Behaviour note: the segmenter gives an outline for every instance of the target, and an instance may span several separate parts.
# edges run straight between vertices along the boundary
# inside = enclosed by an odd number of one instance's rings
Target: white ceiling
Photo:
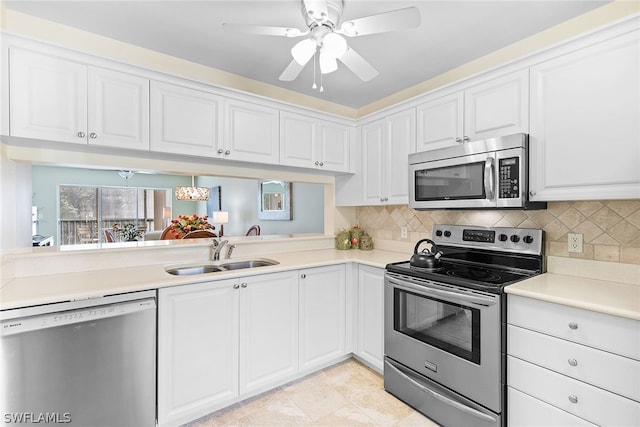
[[[324,93],[311,88],[315,74],[311,62],[294,82],[282,82],[277,79],[291,60],[290,48],[301,39],[228,33],[222,30],[222,23],[239,23],[305,28],[300,0],[262,0],[258,1],[226,0],[177,1],[171,0],[140,0],[136,1],[92,0],[58,1],[4,0],[7,8],[95,33],[308,95],[353,108],[358,108],[431,78],[472,60],[603,5],[609,1],[579,0],[426,1],[344,0],[343,20],[356,18],[411,6],[418,7],[422,18],[420,27],[409,30],[349,38],[348,43],[379,71],[379,75],[365,84],[341,64],[338,70],[323,77]]]

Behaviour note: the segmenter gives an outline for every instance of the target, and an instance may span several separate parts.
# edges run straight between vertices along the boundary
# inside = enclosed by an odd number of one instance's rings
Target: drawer
[[[549,427],[595,427],[596,425],[589,422],[550,405],[519,391],[510,387],[508,389],[508,400],[507,405],[508,421],[507,425],[510,427],[538,427],[542,426]]]
[[[511,324],[603,350],[640,361],[640,321],[605,314],[513,295],[508,295],[507,322]]]
[[[509,386],[549,404],[598,425],[617,426],[640,426],[640,403],[540,367],[508,355],[508,363],[507,382]]]
[[[535,332],[508,324],[507,333],[507,353],[511,355],[568,376],[605,389],[640,402],[640,362],[635,360]]]

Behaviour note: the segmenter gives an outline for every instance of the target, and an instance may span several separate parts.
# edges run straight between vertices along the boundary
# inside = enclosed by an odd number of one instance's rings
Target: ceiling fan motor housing
[[[332,32],[339,22],[344,6],[343,0],[326,0],[327,12],[327,16],[322,15],[316,10],[307,9],[307,6],[315,4],[324,0],[306,2],[302,0],[302,13],[306,23],[310,31],[319,26],[329,27]]]

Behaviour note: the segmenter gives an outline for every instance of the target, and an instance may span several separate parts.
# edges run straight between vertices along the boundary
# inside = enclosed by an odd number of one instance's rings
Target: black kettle
[[[414,267],[425,268],[439,268],[441,263],[440,258],[443,253],[439,251],[436,244],[432,240],[428,239],[423,239],[418,241],[415,247],[414,252],[410,260],[410,265]],[[419,247],[424,241],[431,244],[431,249],[425,249],[424,248],[422,252],[418,252]]]

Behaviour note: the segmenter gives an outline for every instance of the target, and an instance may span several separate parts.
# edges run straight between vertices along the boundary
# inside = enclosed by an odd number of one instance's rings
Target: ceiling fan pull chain
[[[324,92],[323,83],[323,75],[324,74],[320,73],[320,88],[319,92]]]
[[[314,77],[313,82],[312,89],[317,89],[316,80],[316,52],[314,52],[313,66],[314,72]]]

